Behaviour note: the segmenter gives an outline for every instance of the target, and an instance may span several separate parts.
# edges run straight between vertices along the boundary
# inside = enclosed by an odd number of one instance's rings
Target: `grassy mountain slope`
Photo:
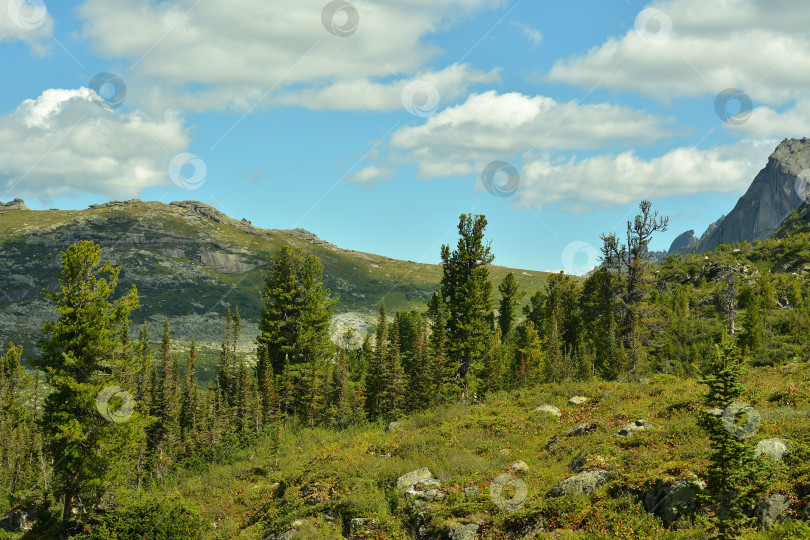
[[[148,321],[152,338],[157,338],[164,316],[169,316],[174,338],[186,342],[192,338],[215,347],[221,336],[225,308],[238,306],[245,321],[245,350],[249,349],[261,307],[260,292],[267,258],[285,244],[300,247],[317,256],[324,264],[324,281],[334,296],[340,296],[335,312],[350,312],[356,315],[351,321],[362,326],[372,322],[378,305],[384,299],[390,311],[422,307],[440,282],[441,266],[392,259],[384,256],[342,249],[322,240],[304,230],[266,230],[229,217],[207,205],[193,201],[168,203],[133,201],[107,203],[78,211],[10,209],[0,208],[0,337],[24,344],[30,354],[42,324],[53,310],[41,297],[42,287],[54,287],[61,263],[59,253],[71,243],[85,239],[101,244],[104,257],[122,267],[119,291],[136,283],[142,304],[135,316],[135,322]],[[491,277],[496,284],[512,270],[528,296],[544,287],[548,274],[491,266]]]
[[[648,513],[642,501],[658,482],[669,483],[703,476],[709,451],[708,440],[695,421],[704,388],[695,381],[660,375],[641,383],[604,382],[547,384],[528,391],[497,394],[479,406],[458,404],[415,415],[401,422],[400,430],[385,432],[380,425],[369,425],[340,432],[321,428],[287,429],[282,435],[277,465],[266,438],[237,454],[232,463],[180,474],[152,495],[198,508],[207,526],[205,538],[284,539],[341,538],[413,538],[413,514],[407,510],[408,500],[396,486],[397,477],[424,466],[441,482],[442,499],[428,503],[418,522],[425,525],[425,538],[454,538],[448,533],[463,524],[477,523],[482,538],[541,538],[540,530],[561,532],[564,538],[704,538],[700,517],[695,525],[688,516],[675,523],[678,530],[666,530],[660,518]],[[810,412],[810,365],[806,361],[775,368],[756,368],[747,374],[745,401],[755,406],[763,419],[750,443],[779,436],[791,444],[782,467],[777,465],[774,491],[792,494],[791,512],[808,512],[798,493],[810,492],[810,433],[807,429],[807,416]],[[492,481],[520,459],[528,465],[528,472],[518,474],[528,489],[526,500],[515,511],[498,507],[490,495]],[[574,474],[574,469],[606,468],[612,479],[586,498],[548,497],[552,486]],[[794,522],[766,532],[751,532],[748,538],[803,538],[810,530]],[[648,421],[653,427],[630,438],[614,436],[621,427],[637,418]],[[567,430],[585,421],[598,425],[593,434],[565,437]],[[540,404],[552,404],[562,409],[561,417],[532,412]],[[369,518],[365,526],[350,533],[352,518]],[[576,406],[567,403],[573,395],[588,396],[589,402]],[[555,435],[559,440],[547,449],[546,445]],[[507,490],[502,497],[516,496]]]

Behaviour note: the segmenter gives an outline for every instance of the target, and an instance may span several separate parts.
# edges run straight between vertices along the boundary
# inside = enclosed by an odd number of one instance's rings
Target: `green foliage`
[[[203,538],[206,527],[198,513],[193,507],[179,503],[170,503],[166,501],[151,500],[120,507],[113,512],[103,515],[97,524],[90,526],[91,532],[72,537],[78,540],[130,540],[135,538],[145,540],[198,540]]]
[[[44,338],[39,342],[44,354],[36,364],[44,368],[52,391],[45,399],[41,424],[49,434],[44,448],[54,461],[54,487],[57,493],[64,495],[64,520],[70,519],[74,498],[80,494],[87,504],[98,499],[107,489],[124,482],[136,458],[147,420],[136,409],[126,421],[116,422],[102,416],[96,401],[104,388],[119,387],[132,392],[137,371],[132,355],[123,350],[122,333],[128,331],[130,313],[139,306],[135,287],[124,297],[110,302],[116,288],[120,268],[113,268],[108,262],[99,268],[101,248],[92,242],[82,241],[69,247],[61,254],[63,265],[58,291],[43,294],[56,303],[57,320],[43,325]],[[102,405],[114,416],[127,414],[110,402]]]
[[[481,215],[462,214],[459,219],[459,238],[456,249],[451,252],[449,245],[443,245],[441,249],[442,269],[441,296],[448,308],[446,353],[458,362],[458,375],[466,391],[468,373],[473,364],[483,362],[486,351],[488,335],[492,332],[494,324],[493,314],[492,283],[489,279],[488,265],[494,260],[489,244],[484,244],[484,233],[487,223],[485,216]]]
[[[763,469],[760,462],[754,462],[754,447],[746,440],[752,432],[737,425],[739,413],[735,413],[733,419],[726,418],[743,392],[741,359],[734,344],[728,342],[717,347],[716,357],[708,366],[700,382],[708,387],[702,403],[707,407],[724,409],[724,416],[717,416],[702,410],[697,423],[708,433],[712,450],[706,476],[707,487],[701,498],[711,505],[712,520],[717,530],[717,537],[723,540],[737,538],[742,529],[752,521],[746,514],[746,510],[769,486],[761,484]],[[754,421],[747,412],[749,422]]]

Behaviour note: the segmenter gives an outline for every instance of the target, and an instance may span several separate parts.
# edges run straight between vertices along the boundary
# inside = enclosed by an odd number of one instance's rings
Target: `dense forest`
[[[138,308],[138,288],[118,289],[119,268],[103,262],[101,247],[87,240],[68,246],[61,255],[63,266],[58,290],[44,293],[54,306],[55,320],[42,326],[41,355],[24,368],[25,351],[8,339],[0,368],[0,512],[30,522],[24,538],[203,538],[210,526],[192,506],[167,502],[153,495],[174,478],[232,461],[246,449],[261,446],[271,468],[280,469],[285,438],[311,429],[340,433],[374,425],[395,431],[399,422],[438,410],[495,403],[505,395],[515,399],[551,384],[639,384],[653,380],[699,380],[707,388],[704,403],[722,409],[742,395],[744,371],[806,361],[810,352],[810,281],[790,265],[810,257],[810,235],[801,232],[779,240],[720,247],[711,253],[653,261],[647,247],[656,233],[667,229],[668,222],[643,201],[623,236],[611,232],[602,236],[601,263],[584,279],[559,273],[550,277],[545,289],[527,298],[513,273],[494,284],[487,269],[495,257],[485,236],[487,221],[483,215],[460,215],[457,244],[441,246],[442,279],[426,310],[388,312],[383,301],[375,331],[360,343],[350,330],[337,345],[328,337],[335,299],[322,282],[322,262],[301,248],[283,247],[267,261],[254,366],[237,349],[242,323],[238,307],[227,313],[216,378],[207,386],[198,383],[195,343],[182,355],[172,350],[172,330],[167,319],[156,351],[145,326],[138,328],[131,323]],[[703,507],[712,508],[705,527],[723,538],[735,538],[754,518],[746,511],[779,475],[754,461],[752,445],[726,431],[718,415],[702,415],[699,424],[712,442]],[[266,514],[252,519],[268,534],[278,532],[281,523]],[[376,537],[396,537],[398,533],[378,529]]]

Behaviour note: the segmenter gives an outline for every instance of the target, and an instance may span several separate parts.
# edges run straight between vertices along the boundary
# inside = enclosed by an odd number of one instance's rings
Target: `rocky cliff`
[[[734,244],[746,241],[762,240],[774,234],[791,212],[799,207],[803,201],[801,178],[810,176],[810,139],[806,138],[799,139],[784,139],[769,157],[767,164],[756,176],[746,192],[740,199],[729,214],[711,226],[698,242],[678,250],[676,254],[691,253],[701,253],[711,251],[721,244]]]

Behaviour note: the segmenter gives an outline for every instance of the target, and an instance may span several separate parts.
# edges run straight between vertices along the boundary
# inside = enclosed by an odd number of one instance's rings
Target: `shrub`
[[[125,540],[135,538],[146,540],[193,540],[202,538],[203,524],[202,520],[196,511],[180,504],[169,503],[164,501],[147,501],[120,508],[100,518],[98,524],[89,527],[91,531],[77,537],[82,540]]]

